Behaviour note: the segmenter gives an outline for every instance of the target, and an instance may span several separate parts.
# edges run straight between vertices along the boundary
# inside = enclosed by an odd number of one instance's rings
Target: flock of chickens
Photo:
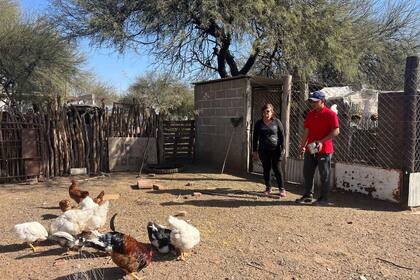
[[[73,180],[69,190],[69,195],[79,206],[73,207],[69,199],[60,201],[59,205],[63,213],[52,221],[49,231],[38,222],[30,222],[15,225],[14,229],[18,236],[36,252],[33,242],[49,240],[69,250],[79,251],[84,247],[89,247],[101,251],[109,253],[114,263],[127,273],[138,279],[135,273],[150,264],[156,252],[164,254],[179,251],[179,260],[184,260],[190,250],[200,242],[200,233],[197,228],[181,219],[172,216],[168,218],[169,227],[150,222],[147,226],[148,236],[151,244],[139,242],[133,237],[127,234],[116,231],[115,224],[116,213],[110,220],[111,231],[102,234],[98,230],[106,224],[109,207],[109,201],[104,199],[103,190],[94,200],[90,197],[88,192],[79,189],[75,180]]]

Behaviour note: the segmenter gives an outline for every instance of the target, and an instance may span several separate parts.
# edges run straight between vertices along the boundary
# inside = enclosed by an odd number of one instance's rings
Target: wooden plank
[[[116,200],[120,198],[120,194],[105,194],[103,197],[104,200]]]

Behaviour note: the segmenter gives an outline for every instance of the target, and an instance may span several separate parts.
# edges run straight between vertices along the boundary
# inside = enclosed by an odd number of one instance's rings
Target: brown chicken
[[[89,192],[80,190],[77,186],[77,182],[74,180],[72,180],[69,189],[69,194],[72,199],[76,201],[77,204],[79,204],[82,200],[88,196],[89,196]]]
[[[112,232],[109,232],[99,237],[99,241],[104,243],[104,248],[112,248],[110,253],[112,259],[115,264],[136,279],[141,279],[136,275],[136,271],[140,271],[151,263],[154,255],[151,244],[142,243],[129,235],[115,231],[114,222],[116,214],[111,218],[110,224]]]
[[[105,193],[103,192],[105,191],[101,191],[97,197],[92,200],[96,203],[96,204],[101,205],[103,204],[104,200],[103,198]]]
[[[70,200],[68,199],[64,199],[59,202],[59,206],[62,211],[62,212],[66,212],[66,211],[71,209],[74,208]]]

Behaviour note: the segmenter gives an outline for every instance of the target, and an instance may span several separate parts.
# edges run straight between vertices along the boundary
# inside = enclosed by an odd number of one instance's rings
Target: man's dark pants
[[[303,170],[304,178],[305,196],[313,195],[314,176],[316,168],[318,167],[321,183],[321,196],[323,200],[328,200],[328,196],[330,188],[331,163],[332,154],[316,154],[304,153],[304,166]]]

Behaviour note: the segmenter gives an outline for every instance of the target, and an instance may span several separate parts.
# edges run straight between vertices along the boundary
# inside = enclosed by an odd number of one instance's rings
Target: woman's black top
[[[260,151],[272,151],[277,150],[282,151],[284,144],[284,130],[281,122],[278,118],[273,118],[269,124],[265,124],[262,119],[258,120],[255,124],[253,134],[253,152]]]

